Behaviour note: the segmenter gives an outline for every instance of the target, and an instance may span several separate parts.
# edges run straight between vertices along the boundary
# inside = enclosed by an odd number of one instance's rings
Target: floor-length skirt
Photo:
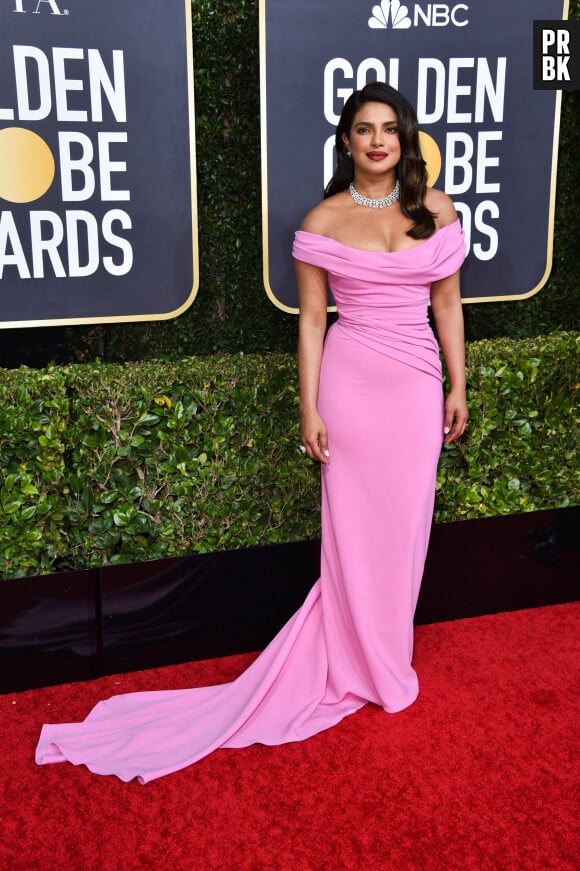
[[[251,666],[233,682],[219,686],[120,695],[99,702],[82,723],[44,725],[35,757],[40,764],[66,761],[85,765],[94,773],[113,774],[126,781],[137,777],[142,784],[187,766],[220,747],[244,747],[256,742],[272,745],[304,739],[331,726],[369,701],[392,713],[411,705],[418,693],[417,677],[412,666],[414,613],[425,560],[432,515],[437,461],[442,444],[443,404],[440,378],[366,344],[337,322],[327,336],[320,379],[319,409],[329,432],[330,464],[322,469],[322,538],[321,575],[303,604]]]

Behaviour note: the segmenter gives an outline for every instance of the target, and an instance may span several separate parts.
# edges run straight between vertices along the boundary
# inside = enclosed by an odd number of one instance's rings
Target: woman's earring
[[[347,150],[346,153],[347,157],[351,158],[352,156],[351,152],[349,151],[351,150]]]

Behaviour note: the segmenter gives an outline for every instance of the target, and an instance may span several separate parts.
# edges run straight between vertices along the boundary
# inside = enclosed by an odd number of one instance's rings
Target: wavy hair
[[[343,134],[350,138],[354,119],[361,107],[368,102],[383,103],[390,106],[397,113],[399,124],[399,138],[401,149],[401,158],[396,168],[396,172],[400,187],[400,204],[404,215],[413,221],[413,226],[406,234],[416,239],[429,238],[435,231],[436,227],[433,213],[425,206],[424,199],[427,185],[426,180],[426,165],[420,149],[418,121],[415,110],[402,94],[387,84],[380,82],[370,82],[362,89],[353,93],[344,105],[336,132],[335,140],[337,160],[335,172],[324,192],[325,199],[347,189],[354,178],[354,166],[352,158],[348,156]]]

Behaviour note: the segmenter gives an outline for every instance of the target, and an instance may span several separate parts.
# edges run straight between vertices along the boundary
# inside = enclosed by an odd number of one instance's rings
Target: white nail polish
[[[327,448],[324,452],[325,456],[328,458],[330,457],[330,453],[328,449]]]
[[[445,435],[449,434],[450,430],[449,426],[444,428],[444,433]]]

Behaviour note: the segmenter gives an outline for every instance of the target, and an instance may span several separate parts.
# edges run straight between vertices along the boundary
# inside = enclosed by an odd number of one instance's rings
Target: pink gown
[[[443,402],[439,350],[426,316],[431,282],[453,274],[462,264],[466,249],[458,220],[406,251],[386,253],[363,251],[302,230],[295,235],[294,258],[326,269],[339,313],[325,343],[319,389],[319,409],[329,431],[330,464],[322,469],[322,538],[321,575],[303,604],[249,668],[230,684],[190,689],[123,694],[98,703],[82,723],[44,725],[35,756],[39,765],[67,761],[94,771],[144,783],[185,767],[221,747],[242,747],[257,743],[272,745],[301,740],[332,726],[370,701],[393,713],[411,705],[418,693],[417,677],[412,665],[414,612],[424,566],[433,509],[436,469],[442,442]]]

